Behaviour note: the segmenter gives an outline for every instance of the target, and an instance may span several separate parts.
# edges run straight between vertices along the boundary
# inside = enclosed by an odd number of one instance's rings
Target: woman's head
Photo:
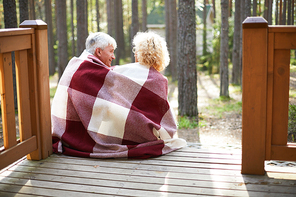
[[[117,45],[115,39],[113,38],[109,35],[105,33],[101,32],[97,32],[95,33],[91,33],[86,40],[85,46],[87,51],[92,54],[95,54],[96,49],[99,48],[103,50],[108,46],[110,45],[113,46],[114,50],[116,49]]]
[[[139,63],[145,65],[149,66],[153,66],[157,71],[162,71],[168,65],[170,60],[169,55],[166,44],[164,38],[153,32],[138,32],[135,36],[133,40],[134,50],[135,50],[135,54]]]

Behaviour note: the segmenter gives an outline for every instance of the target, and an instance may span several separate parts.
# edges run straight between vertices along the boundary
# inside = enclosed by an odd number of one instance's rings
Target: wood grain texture
[[[34,136],[28,139],[21,142],[7,150],[4,151],[0,153],[0,169],[2,169],[8,165],[14,162],[23,157],[30,152],[31,152],[37,149],[37,144],[36,137]]]
[[[27,50],[23,50],[21,51],[17,51],[15,54],[16,72],[16,76],[18,103],[19,128],[20,136],[20,141],[23,141],[27,139],[32,136],[31,129],[31,122],[30,101],[29,86],[28,63],[28,59]]]
[[[271,168],[265,176],[242,175],[240,171],[240,164],[236,164],[241,157],[240,150],[210,150],[199,147],[187,147],[160,157],[144,160],[110,159],[99,159],[71,157],[53,154],[47,159],[40,161],[30,161],[25,159],[21,162],[9,168],[4,171],[0,172],[0,192],[9,192],[12,194],[31,194],[45,196],[125,196],[225,196],[296,196],[296,171],[290,170],[294,168],[287,168],[286,172],[278,172],[276,167]]]
[[[273,109],[272,113],[273,117],[272,124],[272,145],[287,145],[288,121],[289,97],[289,90],[290,68],[290,50],[274,50],[274,64],[273,87]]]
[[[267,80],[267,39],[268,41],[267,32],[267,28],[253,28],[248,27],[243,29],[243,77],[242,110],[242,149],[243,153],[242,158],[242,173],[249,174],[264,174],[265,147],[266,125],[266,118]]]
[[[13,85],[12,61],[11,53],[10,52],[8,53],[0,54],[0,75],[1,81],[1,108],[2,120],[3,132],[4,148],[7,149],[17,144],[16,135],[15,113]]]
[[[4,53],[21,50],[27,49],[31,48],[31,39],[30,34],[26,35],[11,36],[8,36],[0,37],[0,53]]]
[[[41,147],[42,159],[47,158],[52,153],[51,118],[50,102],[49,83],[48,55],[48,48],[43,46],[48,46],[47,35],[47,29],[35,30],[36,54],[36,67],[37,83],[38,105],[38,109],[40,132]]]

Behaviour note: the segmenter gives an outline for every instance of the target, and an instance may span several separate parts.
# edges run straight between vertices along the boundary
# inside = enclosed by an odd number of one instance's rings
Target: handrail
[[[52,153],[51,133],[49,90],[48,57],[47,44],[47,25],[43,21],[38,20],[34,21],[25,21],[19,26],[24,28],[0,29],[0,82],[1,104],[3,127],[4,149],[0,153],[0,169],[26,155],[28,159],[37,160],[43,159],[47,157]],[[15,62],[18,108],[19,124],[20,140],[16,140],[15,115],[12,69],[13,60],[12,59],[12,51],[15,55]]]
[[[256,174],[261,175],[265,174],[264,165],[264,160],[281,160],[292,161],[296,160],[296,146],[287,143],[288,121],[289,91],[290,67],[290,50],[296,48],[296,26],[268,26],[267,21],[261,17],[248,17],[243,23],[243,82],[242,115],[242,174]]]

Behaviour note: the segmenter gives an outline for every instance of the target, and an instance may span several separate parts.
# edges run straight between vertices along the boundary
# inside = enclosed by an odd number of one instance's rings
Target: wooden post
[[[47,158],[48,156],[52,154],[52,148],[51,125],[50,97],[49,88],[49,79],[48,56],[47,24],[40,20],[27,20],[20,24],[20,27],[25,28],[35,28],[35,50],[33,50],[33,54],[36,58],[36,80],[37,84],[33,85],[37,88],[37,114],[36,121],[37,128],[40,132],[36,139],[40,139],[40,141],[38,149],[41,150],[41,159]],[[40,158],[31,155],[27,158],[32,159],[40,159]]]
[[[261,175],[265,174],[264,166],[265,156],[265,145],[266,125],[267,113],[266,115],[267,81],[267,56],[268,26],[267,21],[261,17],[248,17],[243,23],[243,83],[242,106],[242,168],[241,173],[246,174],[254,174]]]

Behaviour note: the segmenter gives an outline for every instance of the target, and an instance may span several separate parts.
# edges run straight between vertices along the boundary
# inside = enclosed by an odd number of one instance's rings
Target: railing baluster
[[[1,104],[3,128],[4,147],[7,149],[16,145],[17,144],[16,137],[15,111],[14,99],[13,86],[12,62],[11,52],[6,53],[0,54],[0,64],[1,92]]]
[[[23,51],[18,51],[15,53],[16,65],[16,80],[17,84],[18,104],[19,126],[20,137],[20,141],[23,141],[27,139],[32,136],[31,127],[31,120],[30,105],[29,88],[28,69],[28,65],[27,50],[21,50]]]

